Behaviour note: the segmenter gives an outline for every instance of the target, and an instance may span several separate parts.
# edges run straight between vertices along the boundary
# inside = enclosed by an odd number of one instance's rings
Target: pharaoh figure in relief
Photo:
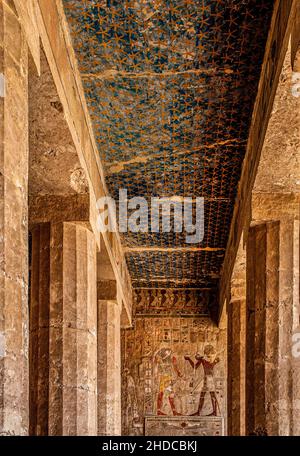
[[[167,415],[172,414],[176,416],[181,414],[176,410],[175,399],[175,393],[174,386],[178,380],[182,377],[182,375],[178,367],[177,360],[171,349],[166,347],[158,350],[154,356],[154,374],[157,380],[158,389],[156,405],[157,407],[156,411],[157,415]]]
[[[201,390],[199,401],[198,408],[196,412],[191,415],[193,416],[200,416],[203,408],[206,394],[207,393],[211,394],[210,395],[212,406],[212,412],[207,416],[217,416],[218,412],[220,412],[220,409],[216,394],[216,388],[214,378],[214,369],[215,365],[219,363],[220,359],[216,355],[215,348],[210,344],[205,346],[204,351],[204,355],[197,353],[195,356],[195,361],[192,360],[190,356],[184,356],[185,360],[188,361],[194,371],[198,369],[201,366],[203,366],[204,379],[203,380],[203,386]]]
[[[122,383],[122,387],[126,392],[126,399],[123,404],[124,406],[124,425],[128,431],[134,429],[139,421],[140,416],[139,415],[137,395],[135,383],[133,378],[128,368],[123,369]]]

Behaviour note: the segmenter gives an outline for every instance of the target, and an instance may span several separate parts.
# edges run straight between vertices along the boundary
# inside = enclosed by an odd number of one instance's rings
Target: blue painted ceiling
[[[107,184],[111,195],[118,198],[118,188],[127,188],[129,196],[205,196],[205,237],[198,247],[209,247],[215,251],[188,251],[168,252],[165,248],[187,247],[184,236],[177,233],[132,233],[121,235],[124,247],[157,247],[154,251],[126,253],[134,287],[216,287],[223,261],[249,129],[274,2],[273,0],[116,0],[63,0],[77,57],[100,155],[104,166]]]

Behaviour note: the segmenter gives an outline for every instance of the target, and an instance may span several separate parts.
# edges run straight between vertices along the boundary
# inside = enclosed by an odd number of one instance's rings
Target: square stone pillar
[[[102,238],[101,245],[97,258],[97,288],[98,310],[98,329],[97,333],[98,341],[98,363],[97,374],[98,378],[97,382],[98,386],[98,435],[121,435],[121,335],[122,313],[122,300],[117,285],[114,272],[111,265],[110,259]]]
[[[247,245],[247,321],[246,334],[247,346],[246,383],[246,426],[247,434],[256,433],[266,433],[270,435],[293,435],[295,431],[293,420],[294,399],[295,389],[293,385],[293,364],[291,346],[294,323],[294,308],[300,304],[295,302],[295,298],[299,300],[299,294],[296,290],[300,283],[296,281],[295,268],[295,254],[299,256],[299,225],[293,219],[284,221],[260,223],[250,228]]]
[[[26,435],[28,431],[28,274],[28,121],[28,49],[18,19],[14,12],[12,2],[0,0],[0,435]]]
[[[94,235],[84,224],[68,222],[38,224],[32,231],[32,254],[30,328],[31,341],[30,346],[31,373],[30,394],[30,433],[34,435],[97,435],[97,338],[96,334],[97,314],[96,275],[96,245]]]
[[[121,435],[121,346],[120,333],[121,307],[117,300],[98,300],[98,435]]]
[[[246,336],[245,332],[246,318],[246,249],[243,248],[243,238],[239,247],[231,280],[230,295],[227,305],[227,321],[228,361],[227,366],[228,370],[227,395],[228,421],[228,435],[237,435],[235,436],[245,435],[245,378],[246,356]]]
[[[227,337],[228,345],[228,393],[227,397],[228,417],[228,435],[238,436],[245,435],[245,367],[246,359],[245,355],[246,343],[245,331],[246,315],[246,302],[244,298],[239,300],[231,300],[227,307],[228,324],[227,329],[228,333]]]

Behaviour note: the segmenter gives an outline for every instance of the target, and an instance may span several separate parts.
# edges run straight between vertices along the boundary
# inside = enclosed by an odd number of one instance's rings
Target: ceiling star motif
[[[64,0],[65,12],[68,19],[99,151],[105,170],[107,186],[112,196],[117,198],[119,188],[126,188],[129,196],[180,196],[205,198],[205,228],[204,239],[197,247],[217,249],[213,251],[192,251],[168,252],[166,248],[186,247],[184,233],[126,233],[121,235],[134,287],[216,288],[225,252],[241,168],[246,148],[249,129],[274,2],[273,0],[92,0]],[[146,252],[136,250],[139,246],[153,248]]]

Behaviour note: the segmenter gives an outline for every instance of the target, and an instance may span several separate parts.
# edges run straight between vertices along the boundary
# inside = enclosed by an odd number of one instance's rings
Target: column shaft
[[[247,433],[258,432],[265,432],[269,435],[293,435],[293,383],[291,349],[291,340],[294,323],[295,296],[299,293],[295,293],[295,220],[287,220],[279,222],[268,222],[251,227],[248,238],[247,251],[247,376],[246,394],[247,402],[247,413],[246,417]]]
[[[228,305],[228,365],[228,396],[227,400],[228,408],[228,434],[238,436],[245,434],[245,427],[244,423],[245,419],[245,337],[245,326],[246,306],[245,299],[231,301]]]
[[[227,308],[228,321],[227,330],[228,334],[227,338],[228,342],[228,361],[227,365],[228,373],[228,383],[227,381],[228,393],[227,403],[228,409],[228,435],[245,435],[245,378],[246,356],[246,337],[245,333],[246,315],[246,252],[243,246],[243,240],[242,238],[239,248],[232,276],[231,283],[230,299]]]
[[[299,241],[299,230],[297,233],[297,223],[294,219],[280,221],[280,250],[279,293],[279,394],[279,411],[280,415],[279,424],[279,435],[296,435],[297,422],[293,423],[293,397],[298,394],[293,381],[293,363],[291,347],[292,334],[295,321],[294,316],[295,305],[299,309],[299,283],[296,279],[295,259],[298,252],[296,252],[296,246]]]
[[[121,357],[120,324],[120,307],[117,301],[103,300],[98,300],[98,435],[121,435]]]
[[[295,331],[298,335],[300,331],[300,299],[299,301],[300,287],[299,267],[300,259],[300,225],[299,220],[295,220],[294,239],[294,293],[293,316],[293,334]],[[300,437],[300,367],[299,358],[295,358],[292,355],[292,373],[293,377],[292,381],[293,385],[292,418],[292,434]]]
[[[28,49],[19,22],[12,8],[0,0],[0,435],[26,435],[28,431],[28,230],[27,226],[28,214],[27,196],[28,192]]]

